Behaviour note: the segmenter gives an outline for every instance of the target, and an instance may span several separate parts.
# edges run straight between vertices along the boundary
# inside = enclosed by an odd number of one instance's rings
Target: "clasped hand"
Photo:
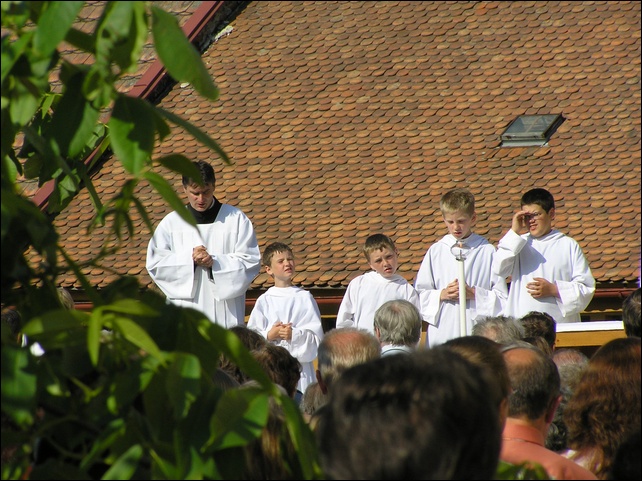
[[[213,259],[211,255],[207,251],[206,247],[201,245],[201,246],[194,247],[193,252],[193,260],[196,265],[207,268],[211,268],[213,264]]]
[[[292,323],[285,323],[278,321],[274,323],[267,336],[268,340],[282,340],[291,341],[292,337]]]

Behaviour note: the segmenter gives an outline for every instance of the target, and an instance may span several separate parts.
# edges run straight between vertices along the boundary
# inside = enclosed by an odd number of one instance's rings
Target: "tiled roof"
[[[189,85],[175,85],[159,104],[211,133],[234,162],[228,167],[180,129],[176,128],[155,156],[177,153],[211,161],[217,173],[217,198],[241,208],[253,221],[261,248],[276,240],[290,243],[299,262],[296,282],[309,289],[341,288],[368,268],[359,250],[368,234],[381,232],[392,236],[401,252],[399,273],[412,282],[427,248],[446,233],[438,208],[439,196],[455,187],[468,187],[476,197],[478,220],[474,230],[496,244],[509,227],[521,194],[532,187],[545,187],[555,195],[557,212],[553,226],[575,238],[585,251],[599,286],[637,286],[640,273],[641,208],[640,169],[640,1],[398,2],[271,1],[250,3],[231,23],[232,31],[211,45],[202,56],[222,94],[215,104],[199,98]],[[84,260],[99,250],[105,231],[85,232],[93,212],[87,192],[82,192],[54,222],[70,255]],[[500,148],[500,133],[520,114],[560,114],[567,119],[544,147]],[[102,288],[122,274],[137,275],[143,286],[152,286],[145,269],[145,252],[150,233],[138,222],[138,236],[99,268],[90,269],[91,280]],[[92,177],[104,200],[114,196],[127,175],[112,158]],[[146,184],[138,189],[155,225],[170,210]],[[272,285],[264,272],[252,284],[254,290]],[[71,272],[61,277],[62,286],[79,288]],[[172,178],[180,194],[180,178]]]

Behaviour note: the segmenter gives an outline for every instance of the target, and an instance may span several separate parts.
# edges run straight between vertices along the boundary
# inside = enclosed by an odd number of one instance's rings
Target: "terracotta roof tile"
[[[154,156],[181,152],[192,158],[210,158],[218,175],[217,197],[242,208],[253,221],[261,248],[278,239],[291,244],[299,261],[297,280],[308,289],[341,288],[368,268],[359,250],[366,236],[376,231],[393,235],[401,251],[400,273],[411,282],[427,248],[445,234],[437,202],[446,189],[469,187],[476,196],[479,218],[475,229],[495,244],[508,228],[522,192],[537,185],[549,188],[557,199],[556,226],[576,239],[584,249],[599,285],[633,285],[638,282],[640,261],[640,2],[280,2],[251,2],[230,24],[234,31],[209,47],[203,56],[222,94],[214,104],[196,97],[191,87],[175,85],[160,105],[194,122],[211,134],[231,157],[234,165],[227,166],[182,131],[174,131]],[[500,134],[517,115],[562,113],[566,119],[545,147],[500,148]],[[96,251],[106,236],[99,227],[90,237],[85,232],[90,215],[88,194],[82,192],[55,222],[68,251],[75,257]],[[152,284],[144,269],[148,233],[140,223],[138,238],[126,240],[123,252],[104,262],[105,269],[92,269],[101,288],[114,278],[112,271],[138,276],[144,286]],[[111,196],[127,177],[121,167],[111,159],[94,178],[98,192]],[[137,191],[149,208],[155,225],[170,209],[143,183]],[[191,2],[165,2],[178,5],[183,24],[197,6]],[[252,289],[269,288],[271,280],[262,272],[254,281]]]

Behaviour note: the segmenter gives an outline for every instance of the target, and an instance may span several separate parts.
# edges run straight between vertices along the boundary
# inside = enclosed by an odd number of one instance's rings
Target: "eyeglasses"
[[[543,215],[545,213],[540,212],[538,213],[528,213],[524,214],[524,219],[527,223],[528,222],[533,219],[536,219]]]

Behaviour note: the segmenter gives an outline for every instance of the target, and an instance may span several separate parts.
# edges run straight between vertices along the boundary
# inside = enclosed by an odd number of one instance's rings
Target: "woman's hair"
[[[617,338],[603,345],[590,359],[586,369],[565,409],[564,420],[568,429],[568,445],[580,457],[589,457],[589,469],[595,473],[598,478],[604,479],[611,469],[618,448],[633,429],[640,427],[641,419],[641,339],[637,337]]]

